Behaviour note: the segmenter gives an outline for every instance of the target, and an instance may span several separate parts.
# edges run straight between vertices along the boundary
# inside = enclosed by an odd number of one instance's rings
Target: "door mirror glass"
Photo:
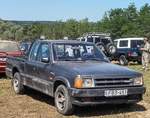
[[[49,63],[49,58],[47,57],[42,57],[41,62],[45,63]]]

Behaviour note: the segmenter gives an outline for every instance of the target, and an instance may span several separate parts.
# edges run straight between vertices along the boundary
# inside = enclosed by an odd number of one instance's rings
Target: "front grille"
[[[129,78],[96,78],[95,80],[94,78],[95,86],[98,87],[114,87],[125,86],[129,86],[133,84],[133,79]]]

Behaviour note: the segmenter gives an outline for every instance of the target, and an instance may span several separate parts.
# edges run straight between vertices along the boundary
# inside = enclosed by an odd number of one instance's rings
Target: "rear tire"
[[[73,112],[74,106],[72,105],[71,98],[66,87],[63,85],[59,85],[56,90],[55,95],[55,105],[57,109],[58,112],[64,115],[71,115]]]
[[[121,55],[119,58],[119,64],[124,66],[127,65],[128,65],[128,61],[125,56],[126,55]]]
[[[24,92],[24,87],[22,83],[21,84],[21,79],[19,71],[18,73],[17,71],[14,75],[13,79],[12,80],[12,87],[15,93],[18,94],[23,94]]]

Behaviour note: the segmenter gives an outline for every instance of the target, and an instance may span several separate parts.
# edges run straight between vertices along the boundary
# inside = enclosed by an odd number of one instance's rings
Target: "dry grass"
[[[117,106],[107,105],[103,105],[91,107],[80,107],[76,108],[74,115],[70,116],[63,116],[57,112],[54,106],[54,102],[52,98],[35,91],[29,89],[24,95],[15,95],[13,91],[11,89],[11,83],[9,79],[3,79],[6,77],[1,78],[0,81],[0,118],[67,118],[65,117],[73,118],[82,117],[101,118],[150,118],[150,71],[148,72],[143,72],[145,80],[145,84],[147,88],[147,92],[144,96],[144,100],[141,102],[131,107],[118,105]],[[129,66],[129,67],[138,71],[140,70],[141,66],[131,65],[133,66]]]

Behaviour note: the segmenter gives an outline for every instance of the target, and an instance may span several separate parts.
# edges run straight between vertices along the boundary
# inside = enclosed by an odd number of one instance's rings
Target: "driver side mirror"
[[[26,52],[27,49],[23,46],[24,47],[22,47],[19,49],[23,52]]]
[[[42,57],[41,62],[45,63],[49,63],[49,61],[50,61],[48,57]]]

